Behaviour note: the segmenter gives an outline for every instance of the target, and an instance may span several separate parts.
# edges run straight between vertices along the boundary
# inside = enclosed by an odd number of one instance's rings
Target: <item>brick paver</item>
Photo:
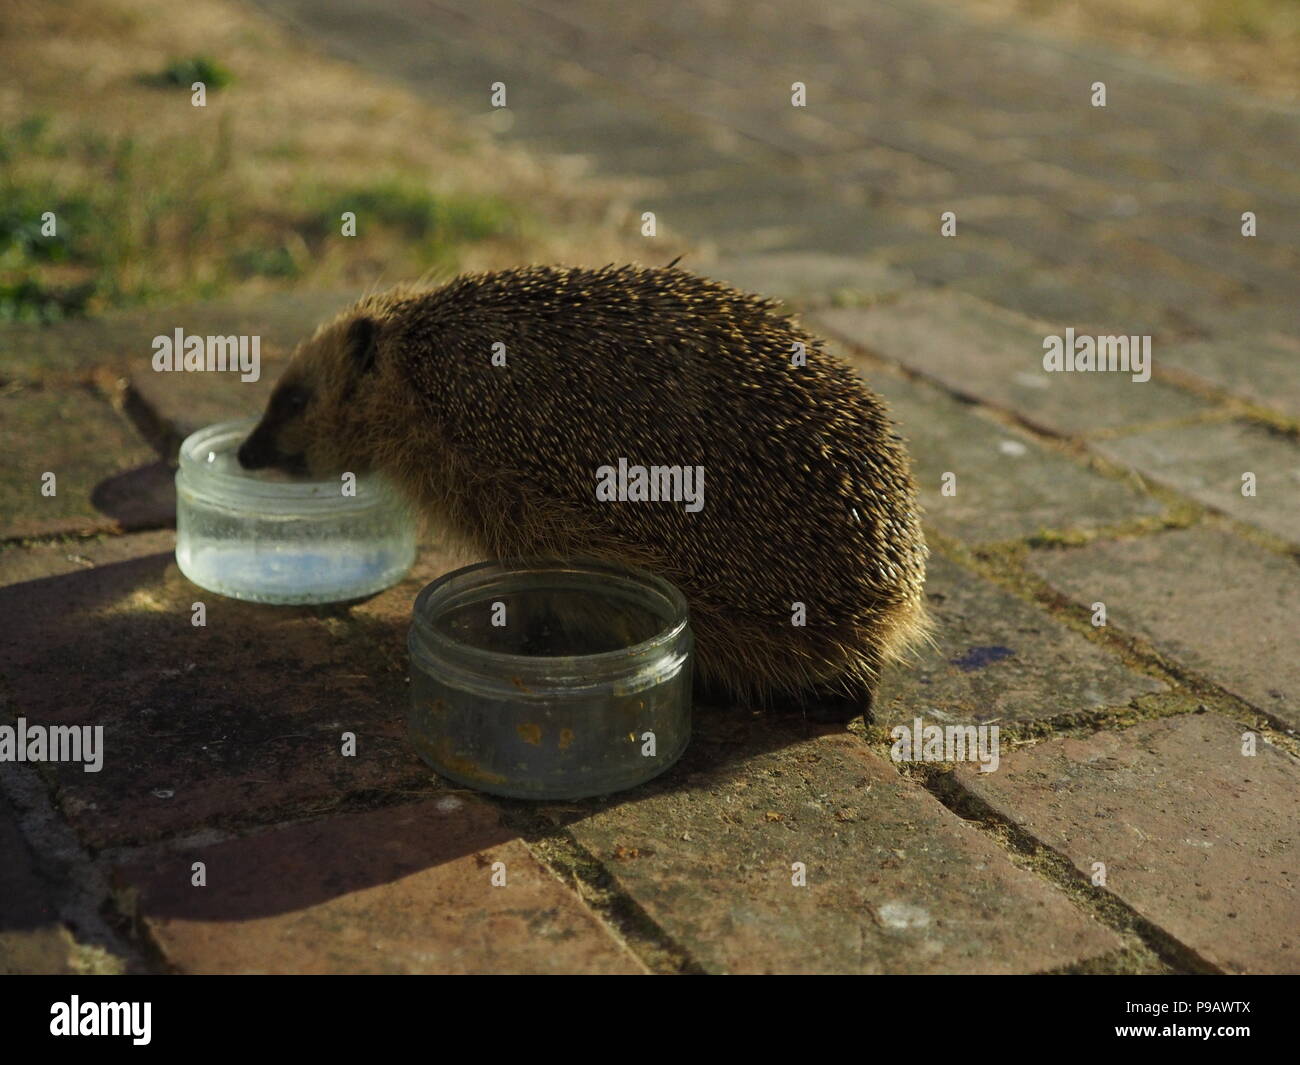
[[[44,326],[24,323],[0,323],[0,375],[22,379],[43,380],[82,373],[92,368],[137,369],[148,365],[154,351],[153,340],[158,335],[173,336],[177,327],[190,335],[260,335],[264,355],[288,350],[312,330],[318,322],[356,298],[356,293],[296,292],[249,299],[189,303],[160,308],[116,312],[100,318],[66,321]]]
[[[926,384],[864,368],[863,375],[872,389],[884,396],[914,455],[914,471],[927,521],[941,532],[972,543],[1018,539],[1047,531],[1092,530],[1161,515],[1165,508],[1124,481],[1104,477],[1047,448],[1028,435],[1000,424],[985,412]]]
[[[573,822],[569,831],[604,862],[619,884],[711,972],[998,972],[1051,970],[1118,950],[1118,938],[1033,876],[1013,866],[993,845],[849,735],[826,735],[732,763],[709,742],[707,725],[683,768],[689,776],[634,803],[621,803]],[[794,886],[795,863],[803,863],[807,886]],[[746,746],[757,747],[759,726],[751,725]]]
[[[916,660],[889,670],[875,719],[881,724],[911,723],[918,715],[929,723],[966,722],[997,722],[1008,725],[1126,704],[1139,695],[1167,690],[1163,683],[1128,669],[1114,656],[1036,608],[1004,592],[934,553],[927,568],[927,601],[936,623],[935,644],[918,653]]]
[[[1081,738],[1055,737],[1027,751],[1010,754],[996,774],[958,771],[963,783],[1002,814],[1066,856],[1090,882],[1104,863],[1105,890],[1115,894],[1210,964],[1227,972],[1296,972],[1300,964],[1300,767],[1291,757],[1260,742],[1253,757],[1243,755],[1243,727],[1211,714],[1195,714]]]
[[[910,276],[878,260],[822,253],[786,252],[728,258],[708,267],[708,275],[743,290],[755,292],[801,307],[816,306],[825,302],[868,303],[904,292],[916,283]],[[690,267],[689,261],[684,258],[682,266]]]
[[[1273,410],[1293,420],[1300,419],[1300,341],[1279,334],[1260,334],[1222,340],[1191,342],[1169,346],[1162,350],[1161,367],[1183,372],[1193,380]]]
[[[336,817],[215,844],[156,854],[117,871],[119,889],[129,891],[151,935],[178,971],[196,973],[583,973],[611,975],[644,972],[644,968],[499,819],[494,808],[476,797],[449,793],[419,803]],[[203,862],[206,886],[194,886],[193,863]]]
[[[1300,544],[1300,444],[1280,433],[1241,422],[1226,422],[1218,424],[1168,427],[1101,442],[1095,446],[1103,456],[1130,467],[1201,502],[1295,544]]]
[[[155,497],[168,479],[152,466],[155,455],[148,445],[121,419],[108,402],[87,387],[76,385],[21,388],[0,398],[0,450],[6,457],[0,468],[0,538],[9,539],[66,533],[89,533],[147,526],[166,519],[165,504],[159,508]]]
[[[1143,538],[1093,544],[1080,549],[1034,551],[1029,566],[1090,612],[1095,601],[1106,604],[1107,624],[1147,639],[1171,659],[1192,668],[1235,695],[1300,729],[1300,664],[1296,657],[1297,621],[1300,616],[1300,573],[1291,561],[1256,550],[1226,531],[1198,527]]]
[[[1039,429],[1065,436],[1082,436],[1109,429],[1164,419],[1186,418],[1208,408],[1205,400],[1155,379],[1135,382],[1129,373],[1046,372],[1043,363],[1045,337],[1064,335],[1061,327],[1033,321],[951,293],[915,293],[880,307],[829,309],[817,313],[816,320],[847,343],[926,375],[954,392],[1012,412]]]
[[[224,598],[194,586],[175,568],[172,533],[158,532],[78,546],[44,545],[0,553],[0,652],[11,687],[15,713],[34,725],[96,723],[104,726],[105,761],[101,772],[85,773],[80,765],[52,764],[65,814],[85,841],[97,847],[141,842],[210,824],[241,824],[280,812],[330,806],[352,790],[420,787],[428,773],[405,743],[406,681],[405,638],[410,603],[421,585],[452,566],[450,560],[428,551],[417,573],[371,602],[362,621],[301,608],[271,608]],[[340,754],[345,730],[357,736],[355,757]],[[196,601],[206,606],[206,626],[191,624]]]
[[[0,974],[53,974],[73,971],[69,958],[71,942],[60,923],[54,904],[58,888],[38,873],[33,858],[6,803],[0,801],[0,900],[4,901],[0,914]]]
[[[361,26],[346,0],[261,0],[339,51],[432,97],[484,116],[493,80],[507,83],[514,120],[506,136],[526,145],[592,156],[597,168],[637,176],[649,155],[668,186],[656,205],[688,236],[717,241],[725,252],[753,248],[857,252],[914,246],[904,265],[926,280],[946,281],[1034,316],[1121,332],[1210,327],[1225,307],[1257,308],[1290,302],[1298,269],[1300,124],[1294,115],[1095,47],[1056,44],[919,0],[870,5],[831,0],[752,6],[733,2],[623,10],[595,2],[483,0],[376,0]],[[984,240],[982,269],[954,268],[936,246],[939,213],[957,209],[961,233]],[[710,158],[682,149],[684,135],[748,171],[701,197],[684,178],[710,168]],[[1240,213],[1254,209],[1261,219],[1257,237],[1240,236]],[[1090,85],[1100,79],[1108,84],[1107,108],[1089,106]],[[808,107],[789,106],[794,81],[808,86]],[[779,196],[759,191],[780,174],[788,191]]]

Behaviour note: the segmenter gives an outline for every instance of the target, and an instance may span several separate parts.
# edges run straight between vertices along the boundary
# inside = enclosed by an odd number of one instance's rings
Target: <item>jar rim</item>
[[[442,650],[496,673],[502,666],[514,673],[534,674],[543,671],[558,680],[553,672],[559,664],[572,663],[594,668],[605,664],[630,668],[674,647],[689,623],[689,611],[684,595],[674,584],[642,568],[581,557],[574,560],[538,559],[507,563],[488,561],[475,563],[440,576],[417,593],[412,612],[411,644],[417,632],[423,645]],[[520,577],[536,573],[568,574],[603,579],[613,578],[659,598],[667,607],[662,625],[653,637],[609,651],[575,655],[539,655],[494,651],[461,642],[435,628],[430,619],[440,605],[449,605],[454,596],[484,585],[484,576]],[[599,594],[599,583],[592,587],[593,594]]]
[[[271,509],[278,513],[341,507],[350,511],[366,508],[384,501],[384,488],[379,482],[365,475],[357,475],[355,496],[342,496],[337,480],[300,479],[295,481],[263,480],[214,468],[206,457],[216,449],[231,451],[257,424],[257,418],[243,418],[211,424],[190,434],[180,445],[178,459],[178,478],[184,478],[190,490],[219,501],[237,511],[255,511],[259,508]]]

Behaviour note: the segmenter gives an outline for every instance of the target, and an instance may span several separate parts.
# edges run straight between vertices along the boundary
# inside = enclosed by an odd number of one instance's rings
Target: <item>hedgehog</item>
[[[366,297],[321,327],[295,350],[260,420],[237,453],[245,469],[276,467],[299,474],[381,473],[427,517],[482,557],[505,562],[583,558],[642,567],[674,583],[687,601],[694,636],[697,692],[768,706],[842,705],[844,714],[868,713],[884,665],[901,660],[928,632],[922,591],[927,553],[907,451],[880,398],[777,303],[674,266],[609,266],[598,269],[539,266],[463,275],[437,288],[406,286]],[[620,464],[703,469],[702,504],[600,498],[600,473]]]

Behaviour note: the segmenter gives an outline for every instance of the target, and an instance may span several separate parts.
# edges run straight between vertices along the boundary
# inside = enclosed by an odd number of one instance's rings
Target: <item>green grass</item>
[[[364,226],[376,225],[390,229],[430,250],[438,246],[477,241],[516,233],[520,227],[517,212],[511,205],[498,199],[466,196],[439,197],[414,181],[398,178],[385,178],[364,186],[321,192],[317,198],[318,210],[328,225],[338,229],[343,212],[356,213],[359,236]]]
[[[208,56],[194,56],[185,58],[173,59],[161,72],[141,78],[145,83],[161,87],[182,87],[188,91],[195,82],[202,82],[209,91],[217,91],[230,85],[234,79],[233,73]]]
[[[94,292],[94,286],[88,283],[55,287],[45,286],[36,278],[24,277],[16,281],[0,280],[0,321],[17,321],[46,323],[84,315]]]
[[[257,162],[239,153],[231,123],[225,115],[212,136],[199,140],[174,136],[145,141],[129,136],[107,137],[90,129],[55,134],[44,116],[32,116],[0,132],[0,320],[52,320],[107,307],[126,306],[165,298],[210,297],[248,280],[310,281],[331,255],[336,269],[351,256],[382,262],[398,271],[455,265],[460,249],[471,243],[518,236],[527,221],[519,207],[494,197],[437,195],[414,178],[397,172],[363,184],[306,182],[287,177],[288,188],[270,188],[245,179]],[[347,210],[357,213],[357,237],[342,239],[340,215]],[[42,234],[42,216],[54,213],[56,234]]]

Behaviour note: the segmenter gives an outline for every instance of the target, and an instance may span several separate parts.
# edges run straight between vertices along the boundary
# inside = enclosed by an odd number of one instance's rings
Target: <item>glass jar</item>
[[[462,785],[503,796],[534,799],[576,799],[626,789],[657,776],[676,762],[689,742],[693,639],[684,598],[672,584],[643,571],[597,562],[539,562],[513,567],[484,562],[449,573],[424,588],[416,599],[408,641],[411,659],[410,736],[419,755],[440,774]]]
[[[177,474],[177,562],[183,574],[200,587],[234,598],[274,604],[307,604],[343,601],[369,596],[401,580],[414,560],[417,522],[408,507],[388,485],[372,477],[356,477],[354,495],[344,495],[344,480],[316,481],[292,478],[272,470],[245,471],[234,454],[256,422],[247,420],[213,425],[194,433],[182,443]]]

